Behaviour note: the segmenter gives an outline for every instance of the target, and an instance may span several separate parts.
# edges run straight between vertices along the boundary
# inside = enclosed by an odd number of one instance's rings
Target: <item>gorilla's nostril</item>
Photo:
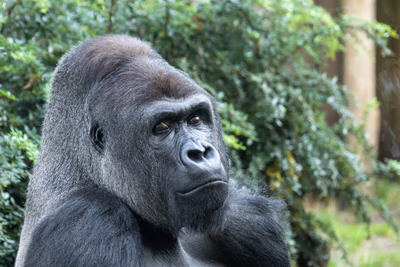
[[[188,156],[191,160],[196,161],[201,160],[203,153],[202,151],[198,150],[191,150],[188,152]]]

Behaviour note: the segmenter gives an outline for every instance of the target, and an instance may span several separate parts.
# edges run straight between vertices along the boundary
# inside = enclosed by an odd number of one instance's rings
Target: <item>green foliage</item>
[[[396,234],[389,225],[381,222],[375,222],[371,224],[370,229],[371,237],[368,233],[362,223],[358,223],[351,219],[351,215],[347,212],[339,212],[331,205],[328,207],[313,209],[318,219],[329,223],[335,231],[342,243],[348,253],[348,259],[342,257],[338,250],[334,251],[328,267],[345,266],[366,266],[370,267],[393,266],[397,266],[400,261],[400,256],[398,252],[400,248],[400,243],[396,241]],[[398,184],[393,184],[391,188],[387,191],[391,193],[392,189],[395,188],[394,193],[400,189]]]
[[[107,32],[127,34],[139,37],[151,43],[156,50],[173,65],[187,72],[203,87],[220,101],[219,110],[224,128],[224,138],[231,151],[232,176],[243,175],[267,185],[277,197],[285,198],[290,207],[289,215],[292,227],[289,240],[292,256],[300,266],[319,266],[328,260],[330,243],[318,233],[325,232],[335,243],[338,239],[328,221],[317,219],[303,208],[302,199],[310,194],[321,200],[340,196],[348,200],[359,218],[368,223],[369,216],[365,207],[369,203],[381,210],[387,220],[391,220],[383,205],[359,189],[359,184],[367,184],[381,172],[390,172],[387,166],[367,157],[368,163],[374,167],[366,171],[358,156],[342,141],[349,135],[355,135],[365,149],[369,152],[362,123],[354,124],[349,108],[351,104],[346,88],[319,71],[326,57],[334,59],[336,52],[344,50],[344,41],[357,42],[357,32],[364,32],[381,48],[384,55],[392,54],[386,45],[389,37],[396,37],[396,33],[387,25],[366,22],[354,17],[344,16],[334,19],[326,11],[309,0],[182,1],[166,0],[137,1],[121,0],[112,5],[112,1],[96,0],[87,1],[73,0],[4,0],[0,5],[0,158],[0,210],[2,230],[0,236],[0,265],[10,264],[15,256],[27,178],[35,157],[40,139],[38,134],[43,116],[43,106],[49,96],[49,81],[57,61],[67,50],[78,42]],[[339,122],[331,128],[327,125],[321,107],[328,103],[341,116]]]
[[[24,196],[23,195],[26,188],[26,184],[28,175],[28,167],[21,148],[16,145],[19,141],[10,133],[0,137],[0,242],[0,265],[3,266],[13,261],[16,254],[19,228],[23,220],[23,209],[21,208]],[[20,134],[18,139],[27,144],[32,143],[26,138],[22,139]]]
[[[400,177],[400,163],[398,161],[392,160],[388,160],[387,165],[388,169],[394,172],[395,172],[396,175]]]

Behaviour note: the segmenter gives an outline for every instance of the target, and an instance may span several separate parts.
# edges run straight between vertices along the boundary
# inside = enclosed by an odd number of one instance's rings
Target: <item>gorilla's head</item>
[[[69,188],[74,189],[76,185],[103,188],[119,196],[137,215],[154,225],[175,234],[183,227],[187,227],[198,230],[205,230],[220,223],[226,208],[225,201],[228,194],[228,182],[229,166],[226,146],[222,138],[221,125],[214,98],[198,85],[183,72],[172,67],[164,60],[147,44],[137,39],[120,35],[109,35],[90,40],[79,45],[66,54],[57,67],[53,81],[53,90],[44,125],[41,155],[38,165],[47,164],[51,170],[54,190]],[[56,168],[61,165],[70,167],[62,167],[63,181],[56,181],[60,175],[55,177]]]

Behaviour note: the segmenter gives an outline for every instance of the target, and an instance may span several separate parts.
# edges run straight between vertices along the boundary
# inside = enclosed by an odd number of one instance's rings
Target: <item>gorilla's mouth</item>
[[[193,188],[178,193],[179,195],[184,196],[190,196],[195,194],[202,190],[207,188],[210,187],[227,186],[227,182],[224,181],[219,179],[213,179],[198,185]]]

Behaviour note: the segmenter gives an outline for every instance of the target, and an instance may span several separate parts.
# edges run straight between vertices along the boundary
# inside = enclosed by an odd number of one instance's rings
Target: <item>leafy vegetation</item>
[[[366,157],[366,164],[371,167],[366,169],[357,155],[344,142],[347,136],[355,135],[367,153],[371,150],[366,142],[362,123],[355,123],[349,108],[352,104],[347,89],[338,83],[336,78],[331,79],[319,71],[326,57],[335,59],[336,52],[344,50],[344,41],[356,43],[355,32],[364,32],[374,40],[384,55],[392,54],[386,45],[388,37],[395,37],[396,33],[387,25],[366,22],[354,17],[342,16],[334,20],[323,8],[314,5],[312,0],[226,0],[222,1],[126,0],[111,1],[97,0],[84,1],[76,0],[5,0],[0,3],[0,239],[0,265],[11,265],[16,254],[19,228],[22,222],[24,195],[28,178],[40,140],[40,129],[45,103],[49,97],[49,81],[58,59],[72,46],[83,40],[108,33],[129,34],[146,40],[171,64],[185,71],[220,101],[219,109],[224,127],[224,137],[230,149],[232,161],[232,176],[243,176],[268,186],[274,195],[285,199],[289,206],[288,214],[292,227],[288,242],[294,260],[300,266],[325,266],[329,258],[330,245],[337,244],[338,238],[332,225],[305,210],[302,200],[310,194],[319,201],[340,197],[349,203],[360,220],[369,223],[370,217],[366,206],[372,203],[390,223],[392,218],[382,202],[359,188],[366,186],[379,175],[395,175],[396,166],[379,163],[372,157]],[[332,127],[327,126],[321,106],[328,103],[340,116],[340,120]]]
[[[349,211],[338,211],[335,203],[331,202],[326,205],[319,205],[315,201],[312,205],[306,204],[308,210],[313,212],[320,219],[330,223],[337,234],[343,245],[348,253],[347,259],[342,257],[341,253],[337,250],[333,250],[331,259],[328,267],[345,266],[347,262],[354,266],[373,267],[398,266],[400,262],[400,256],[398,252],[400,247],[398,236],[388,224],[384,223],[375,211],[371,211],[372,219],[369,231],[366,231],[366,225],[356,221]],[[385,199],[392,213],[397,215],[396,223],[400,223],[400,210],[398,204],[400,200],[400,184],[385,180],[375,184],[372,188],[377,194],[381,198]]]

